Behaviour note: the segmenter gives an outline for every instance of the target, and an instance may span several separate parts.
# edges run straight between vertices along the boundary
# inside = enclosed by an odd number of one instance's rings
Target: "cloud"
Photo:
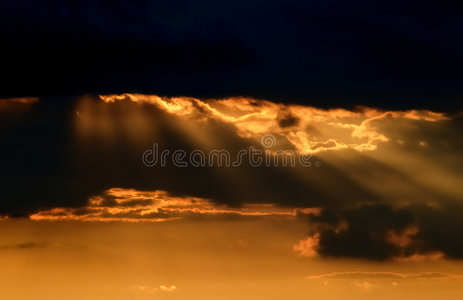
[[[302,214],[315,214],[319,212],[317,208],[309,209],[278,208],[271,204],[247,204],[239,208],[232,208],[225,205],[218,205],[207,199],[183,196],[173,196],[165,191],[139,191],[132,189],[113,188],[105,191],[103,195],[91,197],[87,206],[76,208],[67,208],[63,207],[40,211],[29,216],[30,219],[37,221],[42,221],[46,220],[51,221],[67,220],[78,221],[96,221],[107,222],[111,221],[128,222],[161,222],[189,217],[210,216],[227,216],[260,217],[270,216],[275,217],[295,217]]]
[[[423,279],[442,278],[454,276],[454,275],[447,273],[432,272],[416,273],[406,273],[388,272],[354,271],[350,271],[348,272],[336,272],[317,275],[311,275],[306,278],[313,280],[326,279],[357,279],[361,280],[374,279]]]
[[[317,233],[316,235],[310,236],[305,239],[298,242],[297,244],[293,245],[293,251],[298,252],[299,257],[300,256],[307,257],[313,257],[317,256],[317,249],[319,246],[319,234]]]
[[[378,260],[384,260],[393,259],[404,262],[413,262],[427,260],[437,260],[445,258],[452,258],[459,259],[463,258],[463,248],[460,242],[454,240],[453,238],[462,234],[459,225],[450,227],[443,224],[446,218],[453,222],[457,222],[455,210],[461,213],[463,210],[461,206],[435,209],[427,206],[407,206],[399,208],[394,208],[390,206],[378,204],[374,205],[363,205],[355,208],[345,209],[325,209],[318,215],[308,216],[312,232],[309,239],[317,239],[316,246],[311,248],[323,257],[345,257]]]
[[[139,103],[149,103],[171,114],[185,118],[198,119],[216,119],[236,126],[238,135],[244,138],[251,138],[260,139],[264,134],[271,133],[279,135],[287,140],[300,154],[307,153],[311,154],[330,150],[353,149],[360,151],[368,151],[375,150],[378,144],[389,140],[385,135],[377,130],[374,123],[386,118],[420,120],[435,122],[449,119],[444,114],[423,110],[398,111],[384,112],[375,109],[361,108],[356,112],[343,109],[332,109],[324,110],[306,106],[294,105],[284,105],[268,101],[245,98],[233,98],[217,100],[203,101],[194,98],[184,97],[164,98],[154,95],[128,94],[120,95],[104,95],[100,96],[105,102],[110,103],[127,100]],[[313,132],[306,132],[308,127]],[[282,120],[280,115],[286,115]]]
[[[461,274],[448,273],[442,272],[428,272],[406,273],[387,271],[342,271],[336,272],[310,275],[306,277],[308,280],[317,282],[320,281],[325,286],[331,285],[336,286],[343,285],[353,287],[363,292],[369,292],[378,289],[385,289],[389,290],[392,287],[398,287],[400,284],[406,286],[407,284],[426,281],[427,283],[442,279],[446,280],[451,279],[461,280],[463,278]]]
[[[174,285],[167,286],[165,285],[161,285],[160,288],[161,291],[168,292],[172,292],[177,290],[177,287]]]
[[[387,206],[383,205],[366,205],[356,209],[343,210],[339,212],[327,210],[322,211],[321,215],[310,217],[309,219],[315,232],[313,237],[317,237],[318,242],[315,249],[322,256],[367,258],[382,260],[399,255],[401,247],[390,241],[389,236],[389,232],[402,232],[407,230],[414,223],[413,215],[405,210],[394,210]]]
[[[162,292],[166,292],[169,293],[174,292],[179,289],[174,285],[160,285],[159,287],[155,286],[141,285],[137,285],[139,286],[134,286],[131,288],[141,292],[151,294],[157,293],[158,291]]]
[[[377,285],[370,283],[366,281],[355,281],[355,286],[359,288],[367,291],[375,287],[377,287]]]
[[[140,285],[138,286],[133,286],[132,288],[141,292],[145,293],[152,294],[157,292],[159,288],[157,287],[148,286],[144,285]]]

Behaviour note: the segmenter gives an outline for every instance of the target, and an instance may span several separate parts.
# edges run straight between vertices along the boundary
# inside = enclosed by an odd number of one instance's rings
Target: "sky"
[[[328,107],[352,107],[359,104],[399,109],[427,108],[437,110],[461,109],[461,76],[463,44],[459,37],[462,29],[462,4],[454,1],[408,1],[399,3],[388,1],[301,1],[297,0],[247,1],[195,1],[185,0],[164,2],[144,0],[130,1],[121,0],[113,1],[7,1],[2,2],[0,20],[1,36],[3,81],[1,94],[6,97],[79,94],[84,93],[110,94],[131,92],[169,96],[188,96],[201,98],[242,96]]]
[[[444,298],[461,300],[463,275],[463,189],[463,143],[462,76],[461,5],[449,1],[393,3],[382,1],[172,1],[168,2],[142,1],[3,1],[0,11],[3,83],[0,92],[0,262],[0,290],[6,299],[250,299],[372,299]]]

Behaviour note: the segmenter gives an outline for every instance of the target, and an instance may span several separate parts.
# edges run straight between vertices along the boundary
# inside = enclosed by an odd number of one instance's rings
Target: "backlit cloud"
[[[247,204],[239,208],[232,208],[226,205],[218,205],[207,199],[186,196],[182,197],[169,195],[166,191],[139,191],[132,189],[113,188],[108,190],[102,195],[90,198],[87,206],[76,208],[70,208],[60,207],[42,211],[30,215],[30,219],[38,221],[47,220],[103,221],[104,222],[112,221],[129,222],[160,222],[179,219],[186,217],[228,215],[256,217],[269,216],[295,217],[302,214],[317,214],[320,210],[316,208],[295,209],[289,208],[278,208],[271,204]]]
[[[417,273],[409,273],[387,272],[361,271],[350,271],[348,272],[336,272],[317,275],[313,275],[307,276],[307,279],[315,280],[324,279],[420,279],[441,278],[454,276],[458,276],[446,273],[431,272]]]
[[[313,236],[310,236],[305,239],[298,242],[297,244],[293,245],[293,251],[297,252],[299,256],[309,257],[313,257],[317,256],[317,249],[319,245],[319,235],[318,233]]]
[[[178,289],[177,286],[173,285],[165,285],[155,286],[143,285],[139,285],[137,286],[132,286],[132,289],[137,290],[137,291],[149,294],[154,294],[158,292],[168,292],[166,293],[174,292]]]
[[[448,119],[444,114],[423,110],[395,111],[383,111],[359,106],[358,111],[351,111],[343,109],[329,109],[325,110],[306,106],[280,104],[268,101],[249,98],[233,98],[204,101],[195,98],[183,97],[165,98],[153,95],[131,94],[124,94],[120,95],[104,95],[100,96],[102,100],[108,103],[127,100],[135,102],[152,104],[171,114],[192,119],[216,119],[235,125],[241,137],[260,139],[262,135],[269,133],[277,134],[286,139],[300,153],[316,153],[330,150],[353,149],[360,151],[374,151],[379,143],[390,141],[385,135],[376,128],[375,122],[388,118],[400,119],[421,120],[429,122],[435,122]]]

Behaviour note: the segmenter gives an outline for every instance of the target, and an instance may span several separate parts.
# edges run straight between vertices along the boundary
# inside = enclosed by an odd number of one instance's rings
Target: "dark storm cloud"
[[[344,209],[325,209],[320,216],[310,216],[313,232],[317,234],[319,244],[316,250],[322,257],[345,257],[377,260],[398,259],[422,259],[440,253],[447,258],[454,259],[463,259],[463,244],[461,240],[463,223],[459,217],[463,212],[463,208],[460,204],[456,205],[448,204],[438,208],[434,207],[414,205],[400,208],[396,208],[386,205],[364,205],[356,208]]]
[[[414,218],[412,214],[406,210],[394,210],[387,206],[383,205],[366,205],[356,209],[343,210],[339,212],[332,210],[326,210],[319,216],[310,217],[310,221],[321,227],[316,231],[320,234],[318,253],[325,256],[342,257],[351,257],[383,260],[400,255],[400,249],[387,241],[387,232],[392,231],[403,231],[413,224]]]
[[[274,100],[296,102],[328,107],[361,104],[391,108],[412,108],[421,107],[442,110],[461,108],[462,85],[463,45],[461,38],[463,7],[453,1],[392,3],[388,1],[277,1],[143,1],[49,1],[4,1],[1,8],[0,20],[1,24],[2,70],[6,78],[3,83],[2,94],[6,96],[89,92],[102,93],[134,92],[205,97],[220,97],[232,95],[243,95]]]
[[[444,206],[440,209],[434,209],[431,207],[419,207],[415,209],[417,217],[417,221],[421,229],[418,238],[423,241],[420,247],[426,251],[431,251],[435,250],[442,251],[447,257],[457,259],[463,259],[463,239],[461,238],[463,235],[463,224],[461,216],[463,213],[463,206],[459,203],[453,203]]]

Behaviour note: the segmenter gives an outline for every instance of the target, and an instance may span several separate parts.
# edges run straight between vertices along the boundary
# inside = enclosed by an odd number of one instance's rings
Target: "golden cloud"
[[[297,252],[299,256],[306,257],[316,257],[317,255],[317,249],[319,246],[319,240],[320,236],[317,232],[317,234],[310,236],[305,239],[298,242],[297,244],[293,245],[293,251]]]
[[[418,120],[429,122],[435,122],[448,119],[444,114],[425,110],[393,111],[383,111],[371,108],[359,107],[356,112],[343,109],[322,109],[306,106],[281,104],[268,101],[242,97],[222,99],[211,99],[207,101],[189,97],[175,97],[169,98],[153,95],[131,94],[123,94],[121,95],[101,95],[100,97],[104,102],[111,103],[123,100],[154,105],[168,113],[181,117],[199,120],[216,119],[232,124],[236,127],[239,137],[259,139],[265,134],[271,133],[285,138],[301,154],[322,152],[331,150],[348,149],[354,149],[360,151],[368,151],[375,150],[378,144],[390,140],[375,125],[376,121],[388,118]]]
[[[42,211],[30,215],[30,219],[38,221],[45,220],[103,221],[104,222],[116,221],[125,222],[161,222],[178,219],[190,216],[209,215],[209,216],[218,215],[259,216],[273,216],[294,217],[301,214],[317,214],[320,210],[317,208],[296,209],[292,208],[278,208],[271,204],[247,204],[239,208],[232,208],[226,205],[218,205],[207,199],[195,197],[183,196],[173,196],[163,190],[149,191],[140,191],[133,189],[112,188],[104,192],[103,195],[91,197],[85,207],[73,208],[68,208],[60,207]]]
[[[412,273],[386,272],[366,271],[347,271],[345,272],[337,272],[315,275],[307,276],[307,279],[315,279],[315,280],[332,278],[333,279],[427,279],[448,277],[455,276],[459,276],[454,274],[434,272]]]

